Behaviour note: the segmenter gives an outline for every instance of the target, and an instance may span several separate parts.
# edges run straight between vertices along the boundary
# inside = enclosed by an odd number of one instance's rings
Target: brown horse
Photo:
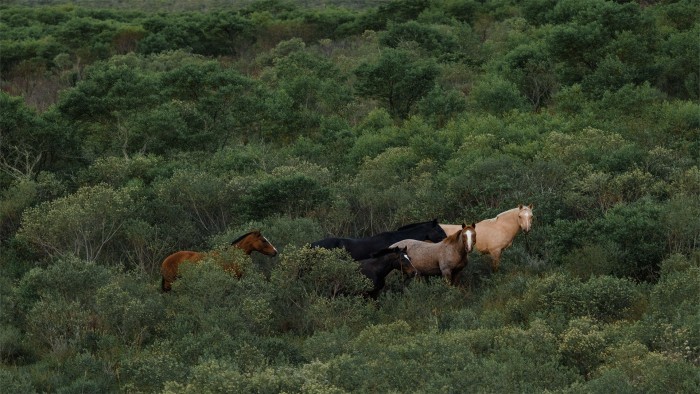
[[[473,247],[477,241],[475,225],[467,226],[463,224],[459,230],[438,243],[433,243],[414,240],[403,240],[393,244],[390,248],[398,247],[405,248],[412,264],[402,267],[405,273],[421,276],[430,276],[441,275],[450,284],[455,284],[459,273],[465,268],[468,262],[468,253],[472,251]]]
[[[194,263],[199,261],[209,256],[215,256],[217,252],[205,253],[190,251],[179,251],[168,256],[163,262],[161,266],[162,282],[162,290],[165,292],[169,291],[173,282],[178,277],[178,267],[182,262],[187,261]],[[259,229],[245,234],[235,240],[231,244],[232,246],[243,250],[245,254],[250,255],[254,250],[269,256],[274,256],[278,253],[276,248],[261,234]],[[225,267],[239,278],[243,274],[238,266]]]
[[[476,230],[479,235],[476,245],[476,249],[481,253],[491,255],[492,259],[492,271],[497,272],[499,268],[500,259],[502,251],[512,245],[513,240],[520,230],[526,233],[530,231],[534,217],[532,211],[533,205],[523,206],[522,204],[517,207],[503,212],[499,214],[494,218],[488,219],[481,221],[476,224]],[[456,230],[460,225],[441,224],[441,226],[447,234]]]

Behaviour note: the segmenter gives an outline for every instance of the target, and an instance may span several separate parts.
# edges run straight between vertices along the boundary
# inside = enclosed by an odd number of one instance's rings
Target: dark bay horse
[[[483,254],[489,254],[492,258],[492,271],[497,272],[499,268],[500,258],[503,250],[511,246],[515,237],[521,230],[528,234],[532,226],[532,222],[534,217],[532,211],[533,207],[532,204],[525,206],[521,204],[517,207],[500,213],[494,218],[486,219],[476,223],[476,230],[479,235],[478,241],[476,243],[476,249]],[[451,233],[460,227],[459,225],[441,224],[441,227],[447,232]]]
[[[388,274],[393,270],[410,271],[411,262],[405,248],[394,247],[381,250],[368,259],[364,259],[359,262],[361,273],[368,277],[373,282],[373,288],[366,294],[375,300],[385,285],[385,281]]]
[[[331,237],[316,241],[311,244],[311,248],[320,247],[328,249],[339,248],[343,248],[347,250],[353,259],[360,260],[370,258],[373,253],[386,248],[398,241],[406,239],[413,239],[422,241],[439,242],[446,238],[446,234],[436,219],[431,221],[411,224],[402,227],[394,231],[385,232],[368,237],[362,238],[341,238]]]
[[[206,253],[190,251],[180,251],[167,256],[161,265],[162,283],[162,290],[165,292],[171,290],[171,285],[178,275],[178,267],[182,262],[187,261],[194,263],[199,261],[209,256],[215,257],[216,252]],[[259,230],[255,230],[245,234],[231,242],[231,246],[241,249],[248,255],[256,251],[268,256],[274,256],[278,253],[276,248],[261,234]],[[239,266],[224,267],[229,271],[233,272],[239,279],[242,274]]]
[[[407,252],[412,265],[404,267],[404,272],[418,276],[430,276],[441,275],[450,284],[455,285],[458,274],[466,267],[468,260],[468,253],[471,252],[477,240],[475,225],[467,226],[463,224],[462,228],[438,243],[431,243],[414,240],[402,240],[390,246],[395,247],[407,248]]]

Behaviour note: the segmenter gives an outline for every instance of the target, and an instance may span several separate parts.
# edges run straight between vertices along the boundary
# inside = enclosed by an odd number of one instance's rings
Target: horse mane
[[[392,248],[386,248],[378,251],[372,254],[371,257],[376,258],[382,257],[388,254],[395,253],[399,251],[400,249],[399,247],[396,247]]]
[[[437,227],[438,223],[437,219],[433,219],[432,221],[427,221],[418,223],[414,223],[406,225],[405,225],[397,229],[396,231],[401,231],[420,226],[424,225],[428,223],[434,223]]]
[[[517,207],[501,212],[495,217],[490,220],[497,221],[499,217],[504,216],[514,211],[519,210],[520,209]]]
[[[236,244],[243,239],[253,233],[258,232],[259,232],[259,230],[255,230],[244,234],[233,241],[232,240],[231,245],[235,245]]]
[[[451,234],[445,238],[445,242],[446,240],[448,244],[449,243],[459,242],[459,239],[462,234],[463,229],[460,229],[460,230]]]

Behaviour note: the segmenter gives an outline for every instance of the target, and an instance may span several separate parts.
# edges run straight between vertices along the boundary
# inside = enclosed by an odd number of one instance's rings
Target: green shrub
[[[260,335],[269,332],[272,316],[271,301],[273,296],[270,283],[264,280],[261,274],[252,269],[250,258],[237,248],[229,248],[195,264],[181,264],[178,270],[180,277],[174,282],[172,291],[168,293],[165,301],[167,333],[175,339],[184,334],[205,334],[211,330],[235,337],[245,338],[254,332]],[[243,273],[240,279],[225,269],[225,266],[235,266]]]
[[[318,311],[323,313],[317,316],[321,325],[329,324],[333,326],[340,323],[323,322],[332,316],[322,316],[327,308],[347,309],[361,314],[349,320],[355,319],[365,313],[356,309],[362,305],[351,300],[336,302],[335,298],[346,296],[358,296],[371,288],[370,280],[359,272],[359,266],[344,249],[336,249],[312,248],[306,246],[299,248],[288,248],[273,271],[271,277],[271,285],[274,290],[272,305],[274,309],[273,314],[279,328],[305,331],[314,329],[311,305],[316,304]],[[328,302],[318,300],[319,297],[332,299]]]
[[[109,252],[114,238],[120,231],[125,222],[136,213],[137,205],[132,198],[132,190],[128,188],[114,189],[104,184],[90,187],[83,187],[73,194],[35,206],[25,211],[22,218],[22,227],[17,234],[19,238],[28,242],[39,252],[48,257],[64,257],[72,254],[91,261],[101,258],[104,252]]]
[[[3,366],[0,370],[0,386],[9,393],[25,393],[29,394],[38,392],[33,386],[29,373],[23,368],[12,367],[8,368]]]
[[[615,278],[607,276],[592,278],[585,282],[581,283],[574,282],[569,285],[563,284],[545,296],[545,304],[552,306],[554,311],[563,312],[570,317],[589,316],[599,321],[609,322],[624,319],[631,319],[638,318],[639,312],[638,308],[642,295],[634,283],[628,280]]]
[[[449,326],[451,322],[450,313],[460,310],[466,304],[466,294],[457,287],[447,285],[441,277],[436,277],[422,280],[414,280],[400,292],[385,292],[381,298],[377,318],[380,323],[388,324],[395,321],[402,321],[409,322],[412,328],[418,330],[442,328]]]
[[[558,330],[563,330],[569,325],[569,321],[576,318],[589,317],[596,321],[607,322],[613,322],[621,320],[637,320],[644,311],[645,299],[641,291],[633,282],[608,276],[594,277],[584,281],[560,274],[551,274],[542,278],[535,278],[531,279],[521,297],[508,301],[509,314],[520,319],[530,319],[541,316]]]
[[[286,214],[294,217],[303,216],[318,206],[327,202],[330,197],[330,191],[316,180],[306,175],[298,174],[266,179],[252,187],[244,201],[247,207],[247,214],[251,219],[260,220],[275,214]]]
[[[685,361],[676,359],[654,352],[650,352],[642,345],[637,343],[619,345],[606,351],[608,359],[605,365],[597,372],[596,377],[589,383],[593,387],[602,387],[600,381],[605,381],[611,374],[617,379],[622,378],[623,386],[632,386],[636,392],[660,393],[673,392],[698,392],[700,388],[700,377],[697,372],[697,366]]]
[[[619,259],[613,266],[615,275],[621,277],[628,277],[641,280],[650,280],[656,278],[658,271],[658,266],[663,257],[664,249],[660,246],[665,244],[664,232],[650,230],[662,227],[661,220],[661,206],[647,197],[629,204],[619,204],[612,208],[602,217],[596,220],[594,226],[598,242],[612,242],[620,252]]]
[[[154,286],[149,285],[135,275],[129,273],[114,276],[109,284],[97,289],[95,296],[98,317],[105,332],[115,337],[126,346],[138,348],[151,341],[156,334],[157,328],[165,317],[165,310],[162,298],[155,290]]]
[[[565,364],[575,368],[583,376],[588,377],[603,361],[602,356],[602,352],[607,343],[604,333],[596,322],[592,319],[588,317],[573,319],[569,322],[569,326],[561,335],[559,350],[561,353]]]
[[[31,270],[21,279],[17,286],[18,307],[21,312],[31,308],[34,302],[44,299],[62,298],[68,300],[74,300],[86,305],[93,305],[95,291],[110,281],[111,270],[93,263],[73,257],[68,258],[61,259],[44,268],[38,267]]]
[[[496,115],[501,115],[512,110],[527,110],[529,107],[526,98],[520,92],[518,88],[515,84],[497,76],[490,76],[475,84],[471,93],[470,99],[476,109]]]
[[[127,391],[133,391],[154,392],[163,390],[165,383],[170,381],[183,382],[189,371],[189,368],[177,353],[171,349],[172,343],[165,341],[160,341],[146,349],[139,351],[125,353],[120,361],[120,389]]]

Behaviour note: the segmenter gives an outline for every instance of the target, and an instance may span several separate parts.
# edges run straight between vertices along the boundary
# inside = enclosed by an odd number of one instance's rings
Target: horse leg
[[[442,269],[442,275],[444,279],[448,285],[452,285],[453,283],[453,279],[452,270],[448,268],[444,268],[446,269]]]
[[[452,285],[456,286],[458,283],[460,275],[463,270],[464,267],[460,268],[455,268],[452,272]]]
[[[163,292],[167,292],[171,290],[171,282],[167,280],[166,279],[164,275],[162,278],[161,287],[161,288]]]
[[[500,258],[502,250],[497,250],[491,253],[492,261],[492,272],[494,273],[499,271]]]

